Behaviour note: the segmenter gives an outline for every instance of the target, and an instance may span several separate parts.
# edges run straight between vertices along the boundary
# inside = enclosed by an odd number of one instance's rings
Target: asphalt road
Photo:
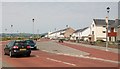
[[[32,50],[31,56],[29,57],[19,57],[15,58],[17,57],[10,58],[10,57],[6,55],[5,56],[3,51],[4,45],[8,42],[6,41],[7,42],[2,42],[1,41],[0,46],[2,53],[1,53],[2,55],[2,67],[39,67],[37,68],[42,67],[110,67],[110,68],[114,67],[118,67],[118,63],[117,61],[118,59],[117,54],[114,53],[110,54],[112,53],[107,53],[100,50],[90,49],[74,45],[63,43],[56,43],[58,42],[43,39],[43,40],[38,41],[37,43],[38,47],[38,50]],[[108,58],[108,56],[111,57],[113,58]],[[101,53],[103,54],[98,54]],[[109,55],[106,55],[107,54]],[[112,56],[109,56],[110,55]],[[102,57],[103,56],[105,57]]]

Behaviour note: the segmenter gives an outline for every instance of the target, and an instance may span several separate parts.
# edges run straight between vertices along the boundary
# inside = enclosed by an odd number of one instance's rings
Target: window
[[[111,41],[111,37],[109,37],[109,41]]]
[[[12,45],[12,41],[7,44],[9,48],[10,47],[12,46]]]
[[[106,33],[106,31],[103,31],[103,33]]]
[[[114,28],[112,26],[111,31],[112,32],[114,32]]]
[[[60,35],[64,35],[64,33],[60,33]]]
[[[116,35],[115,37],[115,41],[117,41]]]
[[[94,35],[94,31],[92,31],[93,36]]]
[[[106,28],[105,24],[103,27],[104,28]]]

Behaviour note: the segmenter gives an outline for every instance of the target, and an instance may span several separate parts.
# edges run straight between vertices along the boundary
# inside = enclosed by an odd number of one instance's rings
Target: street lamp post
[[[33,23],[33,40],[34,38],[34,20],[36,19],[32,19]]]
[[[11,26],[11,41],[12,39],[12,35],[13,33],[12,34],[13,28],[12,30],[13,26],[12,24]]]
[[[7,37],[7,29],[5,29],[5,34],[6,32],[5,37],[6,39]]]
[[[17,29],[17,36],[18,34],[17,38],[18,40],[19,36],[19,31]]]
[[[108,14],[106,18],[106,51],[108,51],[108,25],[109,21],[108,23],[109,19],[108,20],[109,16],[109,13],[110,9],[111,8],[107,7],[107,14]]]
[[[39,29],[37,29],[37,40],[39,37]]]
[[[55,33],[56,31],[55,36],[55,40],[57,38],[57,34],[56,29],[55,27]]]

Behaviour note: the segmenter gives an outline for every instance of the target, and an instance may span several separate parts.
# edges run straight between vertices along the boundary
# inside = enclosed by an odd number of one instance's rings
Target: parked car
[[[4,50],[4,54],[7,55],[9,55],[11,57],[18,55],[21,55],[30,56],[31,52],[31,46],[27,45],[27,43],[25,41],[21,40],[13,40],[15,41],[11,41],[5,46]]]
[[[63,43],[63,39],[59,39],[59,43]]]
[[[37,47],[36,43],[32,40],[25,40],[26,43],[31,46],[31,49],[37,49]]]
[[[120,46],[120,40],[117,40],[117,45]]]

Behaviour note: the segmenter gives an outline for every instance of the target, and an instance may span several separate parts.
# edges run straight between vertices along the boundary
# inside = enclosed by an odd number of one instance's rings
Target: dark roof
[[[116,19],[114,23],[109,26],[112,27],[117,28],[120,24],[120,20],[118,19]]]
[[[93,19],[96,25],[97,26],[101,26],[106,25],[106,23],[105,19]],[[109,21],[108,25],[110,25],[116,22],[114,21],[116,20],[109,20],[108,23]]]
[[[79,29],[74,32],[75,33],[76,33],[80,31],[82,31],[82,29]]]
[[[120,19],[116,19],[118,23],[118,27],[120,27]]]
[[[120,25],[118,25],[118,28],[120,28]]]
[[[117,26],[119,26],[120,24],[120,19],[116,19]]]
[[[69,29],[71,28],[70,27],[60,30],[50,33],[53,34],[59,32],[68,30]]]
[[[81,32],[87,29],[89,27],[84,27],[86,28],[76,30],[74,33]]]

